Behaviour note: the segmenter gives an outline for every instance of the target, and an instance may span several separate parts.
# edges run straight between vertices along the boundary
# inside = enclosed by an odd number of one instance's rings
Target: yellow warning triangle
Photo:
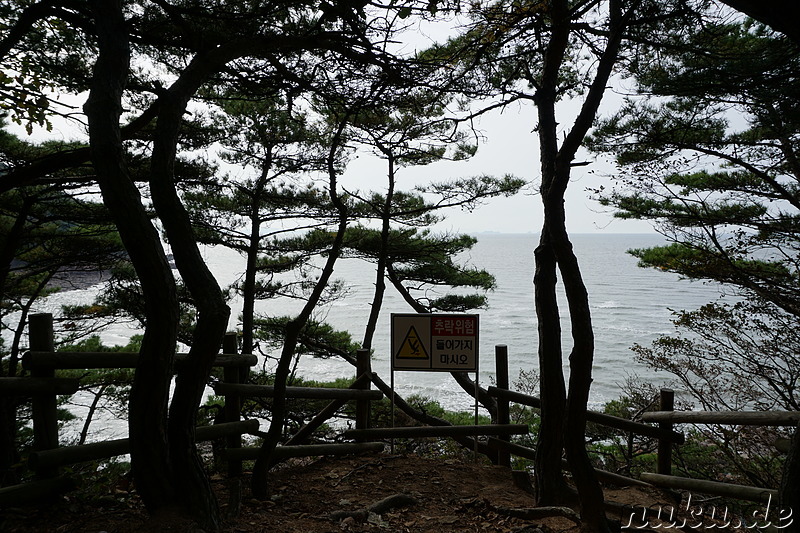
[[[421,341],[417,332],[412,324],[396,355],[396,358],[401,359],[428,359],[429,357],[422,342]]]

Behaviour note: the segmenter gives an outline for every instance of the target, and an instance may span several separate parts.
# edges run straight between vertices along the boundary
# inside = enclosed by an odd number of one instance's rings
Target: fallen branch
[[[517,518],[525,520],[537,520],[550,517],[561,517],[570,520],[577,525],[581,524],[580,516],[573,510],[567,507],[555,506],[546,506],[526,508],[509,508],[496,506],[483,499],[474,498],[463,503],[466,506],[480,506],[493,512],[513,518]]]
[[[358,521],[365,521],[372,514],[379,515],[396,508],[417,505],[418,501],[413,497],[407,494],[400,493],[385,498],[373,504],[366,508],[354,511],[337,511],[332,513],[326,517],[333,521],[338,522],[347,518],[351,518]]]

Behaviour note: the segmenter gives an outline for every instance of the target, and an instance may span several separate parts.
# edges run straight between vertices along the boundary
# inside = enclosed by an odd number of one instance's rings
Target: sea
[[[629,375],[658,385],[667,382],[670,376],[655,372],[636,362],[630,347],[634,344],[648,345],[660,335],[673,333],[675,329],[671,321],[674,311],[694,309],[722,297],[719,284],[685,280],[675,274],[637,266],[638,261],[627,250],[665,244],[664,238],[657,234],[578,234],[571,237],[589,295],[595,338],[593,381],[590,397],[595,408],[622,395],[621,385]],[[457,258],[462,263],[486,270],[496,277],[496,288],[488,294],[488,308],[473,311],[479,315],[479,382],[483,385],[493,384],[495,379],[495,346],[508,346],[510,382],[517,380],[521,371],[538,370],[538,336],[533,294],[534,258],[533,253],[539,238],[537,234],[485,234],[475,235],[477,242],[471,250]],[[374,288],[374,266],[357,260],[346,260],[338,267],[335,274],[345,280],[350,292],[346,298],[331,304],[320,316],[334,326],[351,332],[356,340],[362,337]],[[395,372],[396,389],[404,394],[416,394],[435,399],[448,409],[469,410],[472,400],[446,372]],[[375,353],[372,369],[389,381],[390,369],[390,314],[413,312],[389,285],[374,343]],[[335,378],[344,371],[353,371],[344,363],[308,359],[301,362],[300,373],[322,379]],[[569,377],[568,356],[571,346],[569,317],[565,296],[561,292],[559,305],[562,327],[565,379]]]
[[[631,249],[652,247],[666,242],[659,234],[634,234],[596,233],[571,236],[588,291],[595,337],[595,351],[590,408],[597,408],[621,395],[623,382],[630,376],[659,385],[669,381],[669,375],[654,372],[636,361],[630,347],[635,344],[648,345],[659,336],[675,332],[670,320],[674,311],[691,310],[721,298],[720,285],[686,280],[675,274],[638,266],[636,258],[626,252]],[[472,249],[459,255],[456,259],[463,264],[486,270],[496,277],[496,288],[488,293],[488,308],[473,311],[479,315],[479,383],[483,386],[493,385],[495,378],[495,346],[508,346],[510,381],[517,381],[521,371],[538,370],[537,351],[537,324],[533,299],[534,251],[538,241],[538,234],[509,234],[483,233],[475,235],[477,242]],[[375,280],[375,265],[359,259],[345,259],[337,262],[334,275],[346,288],[346,296],[320,308],[314,317],[351,334],[356,341],[362,339],[371,304]],[[415,394],[436,400],[447,409],[471,412],[475,401],[459,387],[447,372],[394,371],[395,390],[404,396]],[[388,384],[391,380],[390,353],[390,314],[413,312],[392,287],[388,285],[373,345],[374,353],[372,367]],[[298,374],[307,379],[327,380],[354,375],[355,369],[341,359],[302,357],[297,368]],[[236,253],[221,247],[204,250],[205,259],[222,285],[232,283],[241,276],[245,260]],[[42,310],[56,311],[61,304],[85,300],[97,289],[91,288],[62,292],[51,297]],[[261,302],[256,312],[273,315],[296,314],[302,303],[292,300]],[[571,345],[568,311],[563,293],[560,298],[565,376],[569,375],[568,356]],[[137,331],[123,324],[102,333],[104,343],[123,344]],[[233,300],[230,329],[235,331],[241,304]]]

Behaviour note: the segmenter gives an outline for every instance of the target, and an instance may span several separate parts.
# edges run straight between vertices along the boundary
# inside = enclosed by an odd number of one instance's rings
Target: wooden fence
[[[676,411],[663,409],[659,411],[642,413],[642,421],[656,422],[665,427],[680,423],[730,425],[785,426],[797,427],[800,422],[800,411],[774,411],[770,412],[754,411],[721,412],[699,411]],[[706,494],[764,503],[768,503],[778,497],[778,491],[776,490],[674,476],[669,472],[660,472],[656,473],[641,473],[641,480],[657,486],[673,489],[692,490]],[[782,449],[785,442],[775,442],[779,451],[788,452],[788,446]]]
[[[359,350],[357,357],[357,378],[348,389],[288,387],[286,393],[289,398],[326,399],[331,402],[272,454],[273,462],[289,457],[374,452],[384,449],[380,439],[439,437],[470,438],[477,447],[477,436],[489,436],[484,447],[493,462],[508,466],[512,455],[534,459],[535,450],[509,442],[511,435],[528,434],[528,425],[510,423],[510,402],[537,408],[542,404],[536,397],[509,390],[508,351],[506,345],[497,345],[495,351],[497,385],[488,388],[488,393],[498,401],[498,418],[496,423],[485,425],[369,428],[370,402],[384,397],[383,383],[371,372],[369,350]],[[61,369],[134,368],[139,354],[115,353],[53,352],[52,315],[31,315],[29,322],[30,350],[23,356],[22,363],[32,377],[18,378],[2,378],[1,394],[32,397],[34,450],[29,457],[29,466],[35,470],[38,481],[0,489],[0,505],[68,488],[69,480],[57,477],[59,466],[129,454],[128,439],[120,439],[70,447],[59,447],[56,395],[75,393],[79,389],[78,379],[55,378],[55,370]],[[674,393],[668,389],[662,389],[659,412],[643,414],[643,422],[655,422],[657,426],[590,411],[586,420],[622,431],[658,439],[657,473],[645,474],[638,480],[610,472],[597,471],[599,480],[619,485],[655,485],[696,489],[698,480],[683,481],[671,475],[671,446],[684,443],[684,436],[672,428],[677,423],[798,424],[800,413],[690,413],[673,411]],[[213,385],[215,392],[224,397],[225,422],[209,427],[197,427],[197,441],[225,439],[228,476],[236,476],[242,473],[242,461],[253,459],[258,455],[258,448],[242,448],[241,435],[258,432],[258,420],[240,420],[242,397],[273,397],[274,387],[246,383],[249,370],[256,362],[256,356],[237,354],[235,334],[228,334],[223,342],[222,354],[217,356],[214,365],[223,369],[223,379]],[[357,442],[348,444],[304,445],[313,432],[349,401],[356,401],[356,428],[344,432],[343,436]],[[762,498],[771,492],[751,487],[734,492],[744,499]],[[705,481],[704,492],[730,496],[730,485],[720,488]],[[176,354],[176,367],[186,363],[186,354]],[[372,381],[382,390],[371,390]]]
[[[22,365],[32,376],[23,378],[0,378],[0,395],[32,397],[33,449],[28,458],[28,466],[34,470],[36,480],[19,485],[0,488],[0,506],[45,498],[52,494],[70,489],[74,485],[70,479],[58,476],[58,467],[83,462],[104,459],[130,453],[129,439],[119,439],[59,448],[57,396],[76,393],[79,388],[79,379],[54,377],[57,370],[78,369],[135,368],[139,354],[102,352],[53,352],[53,320],[51,314],[36,314],[29,317],[30,350],[23,355]],[[246,384],[248,369],[257,363],[256,355],[237,355],[236,334],[227,334],[223,342],[223,353],[216,357],[214,366],[223,370],[222,381],[215,385],[215,392],[224,396],[225,422],[196,428],[196,438],[198,442],[225,438],[228,473],[232,477],[242,473],[242,461],[252,457],[251,449],[242,449],[241,434],[256,434],[260,423],[256,420],[241,420],[241,398],[249,396],[270,397],[274,391],[271,387]],[[288,444],[295,444],[306,437],[348,401],[357,401],[356,428],[366,429],[369,416],[369,402],[384,397],[380,391],[370,389],[369,373],[358,378],[349,389],[288,387],[287,396],[291,398],[332,399],[331,404],[307,424]],[[273,459],[282,460],[288,457],[315,455],[334,455],[380,451],[384,448],[381,443],[357,443],[351,444],[300,446],[281,446],[273,455]],[[175,368],[188,363],[187,354],[175,354]],[[369,360],[369,351],[360,351],[359,358]]]
[[[626,432],[650,437],[658,439],[658,457],[659,473],[666,473],[671,470],[671,445],[684,443],[684,435],[673,430],[672,424],[659,424],[658,427],[643,423],[594,411],[587,411],[586,416],[587,421]],[[509,404],[512,402],[539,409],[542,401],[537,397],[509,390],[508,361],[508,350],[506,345],[498,345],[495,349],[496,373],[497,386],[489,386],[488,393],[498,400],[498,423],[503,424],[509,423],[510,411]],[[497,453],[497,463],[506,466],[510,465],[510,456],[514,455],[535,460],[535,450],[522,446],[510,443],[507,437],[489,439],[489,444]],[[648,485],[639,480],[611,472],[596,469],[597,477],[602,481],[618,485]],[[661,409],[671,409],[674,392],[665,388],[661,393]]]
[[[681,477],[672,475],[672,445],[684,444],[684,434],[674,431],[674,425],[684,423],[777,426],[797,426],[800,421],[800,412],[740,412],[674,411],[674,391],[670,389],[661,389],[659,401],[659,411],[642,413],[642,423],[591,411],[587,412],[587,421],[624,431],[657,439],[657,473],[642,473],[639,480],[596,469],[597,477],[602,481],[618,485],[632,484],[656,486],[673,489],[692,490],[706,494],[766,503],[779,495],[775,490]],[[508,423],[509,401],[540,409],[541,401],[535,397],[508,390],[508,377],[507,348],[500,344],[496,349],[496,360],[497,386],[489,387],[489,393],[498,400],[499,423]],[[535,453],[533,449],[509,443],[506,438],[489,439],[490,446],[498,451],[498,462],[507,466],[510,462],[510,454],[535,460]],[[787,451],[787,441],[778,441],[775,447]],[[657,427],[643,422],[658,423]]]

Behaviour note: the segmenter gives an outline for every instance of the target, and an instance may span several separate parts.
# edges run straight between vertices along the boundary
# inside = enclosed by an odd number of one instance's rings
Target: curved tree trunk
[[[187,74],[160,98],[152,161],[151,189],[155,206],[167,232],[178,267],[195,301],[199,315],[189,362],[178,375],[167,425],[167,405],[179,316],[174,280],[158,235],[144,210],[137,190],[128,177],[119,127],[122,91],[129,67],[129,55],[126,31],[120,3],[99,1],[93,3],[100,41],[100,53],[95,68],[92,90],[86,104],[93,161],[97,169],[104,200],[113,216],[141,282],[145,297],[147,324],[131,396],[129,421],[133,468],[137,487],[150,513],[175,506],[208,528],[217,530],[219,523],[218,507],[194,445],[194,429],[197,410],[213,360],[225,331],[229,312],[216,282],[200,256],[187,215],[176,193],[173,181],[173,170],[179,125],[186,103],[213,63],[198,61],[202,68],[186,68]]]
[[[203,259],[197,244],[188,214],[178,196],[174,181],[174,164],[181,120],[188,101],[195,87],[176,85],[159,98],[162,102],[155,130],[150,183],[154,206],[165,229],[178,270],[191,295],[198,314],[187,362],[178,371],[170,409],[168,430],[170,454],[180,501],[186,512],[206,528],[215,530],[220,528],[219,508],[195,444],[195,431],[197,411],[203,396],[215,357],[219,351],[227,326],[230,312],[218,283]]]
[[[536,268],[534,278],[534,293],[539,339],[538,354],[540,369],[541,423],[537,443],[535,478],[537,501],[538,505],[563,505],[568,503],[569,492],[561,473],[561,464],[564,439],[566,396],[562,365],[561,330],[556,292],[557,280],[557,259],[551,226],[560,223],[550,207],[553,201],[558,202],[559,194],[554,188],[557,182],[558,146],[555,106],[561,66],[564,60],[569,41],[569,14],[566,0],[560,0],[552,3],[553,25],[544,58],[541,86],[537,89],[536,100],[539,124],[538,131],[542,180],[540,190],[544,207],[544,222],[539,244],[535,251]],[[560,199],[563,205],[563,191]]]
[[[251,484],[251,488],[254,498],[265,499],[268,494],[268,484],[267,475],[270,466],[273,462],[271,457],[283,431],[286,408],[286,388],[290,365],[300,333],[317,305],[333,273],[335,264],[340,254],[348,222],[348,209],[337,193],[338,179],[335,163],[336,153],[340,146],[343,133],[349,117],[345,116],[340,122],[331,142],[328,157],[329,193],[331,200],[339,214],[337,231],[323,269],[308,300],[299,314],[287,324],[284,343],[275,375],[271,423],[253,468]]]
[[[249,219],[251,228],[247,246],[245,275],[242,290],[242,354],[252,354],[254,349],[254,339],[255,305],[256,297],[255,292],[257,281],[257,268],[261,239],[261,205],[263,201],[264,190],[269,179],[268,176],[272,159],[270,150],[267,154],[259,179],[255,182],[255,188],[250,196]]]
[[[253,332],[255,316],[255,301],[256,271],[259,249],[260,236],[258,208],[254,199],[250,217],[251,229],[246,255],[246,264],[245,275],[242,290],[242,354],[252,354],[254,349],[254,336]]]
[[[552,376],[545,378],[545,366],[541,367],[542,385],[542,432],[539,443],[548,447],[537,460],[537,476],[544,475],[543,483],[556,483],[555,467],[546,463],[544,454],[555,457],[560,436],[553,433],[559,429],[557,421],[545,422],[550,418],[566,415],[563,425],[563,443],[580,499],[583,531],[609,532],[609,526],[605,515],[603,494],[587,454],[585,442],[586,411],[590,389],[594,350],[594,339],[587,293],[567,232],[564,196],[570,179],[571,165],[576,153],[593,122],[618,55],[622,34],[632,12],[623,13],[621,0],[609,0],[608,5],[608,33],[606,45],[598,62],[596,72],[574,124],[559,147],[555,106],[557,101],[561,67],[566,58],[570,35],[569,4],[566,0],[554,0],[551,4],[552,29],[545,53],[540,85],[535,98],[539,120],[538,127],[542,175],[541,195],[544,208],[544,225],[537,257],[536,299],[540,336],[540,364],[547,365]],[[561,369],[560,329],[555,296],[557,264],[562,276],[569,307],[573,346],[570,356],[570,380],[566,404],[562,404],[563,376]],[[545,393],[545,380],[555,388]],[[539,496],[547,496],[540,488]],[[630,5],[631,10],[636,6],[635,2]]]
[[[564,227],[561,239],[556,240],[556,254],[567,296],[570,314],[573,347],[569,357],[570,365],[570,374],[566,410],[566,421],[564,429],[564,442],[567,460],[580,496],[581,506],[581,515],[584,521],[583,528],[590,531],[609,531],[605,518],[604,495],[588,456],[585,443],[586,415],[591,381],[594,350],[594,337],[589,306],[587,290],[583,282],[577,260]]]
[[[381,215],[382,222],[380,247],[376,269],[375,287],[369,315],[361,348],[368,350],[372,348],[372,342],[380,314],[386,287],[385,278],[387,266],[389,262],[388,253],[389,236],[391,219],[391,207],[394,195],[395,183],[395,171],[394,158],[388,149],[383,151],[388,160],[388,183],[387,192]]]
[[[556,292],[556,258],[546,227],[542,232],[539,245],[534,252],[535,258],[534,293],[538,327],[539,344],[538,351],[540,378],[540,395],[542,403],[540,414],[540,426],[537,438],[535,465],[535,484],[537,504],[542,506],[563,505],[570,502],[570,490],[563,477],[561,464],[564,444],[564,418],[566,403],[566,392],[562,367],[561,330]]]
[[[286,387],[295,348],[300,334],[318,301],[321,294],[333,272],[333,267],[339,253],[347,223],[346,218],[342,217],[336,239],[314,292],[317,297],[312,296],[306,304],[299,315],[287,323],[284,343],[275,374],[274,385],[274,395],[272,405],[272,417],[269,428],[253,468],[251,489],[254,497],[264,500],[268,495],[268,483],[267,476],[269,467],[273,464],[271,456],[279,441],[283,431],[286,412]]]
[[[149,512],[154,513],[161,509],[174,505],[176,496],[167,444],[167,406],[179,317],[175,283],[158,234],[144,208],[138,191],[128,175],[120,133],[121,98],[129,67],[129,52],[126,27],[120,0],[93,0],[92,5],[98,37],[99,53],[93,72],[90,94],[84,108],[88,121],[92,161],[96,170],[104,202],[113,217],[140,281],[145,299],[146,327],[129,400],[129,427],[132,467],[137,490]]]

